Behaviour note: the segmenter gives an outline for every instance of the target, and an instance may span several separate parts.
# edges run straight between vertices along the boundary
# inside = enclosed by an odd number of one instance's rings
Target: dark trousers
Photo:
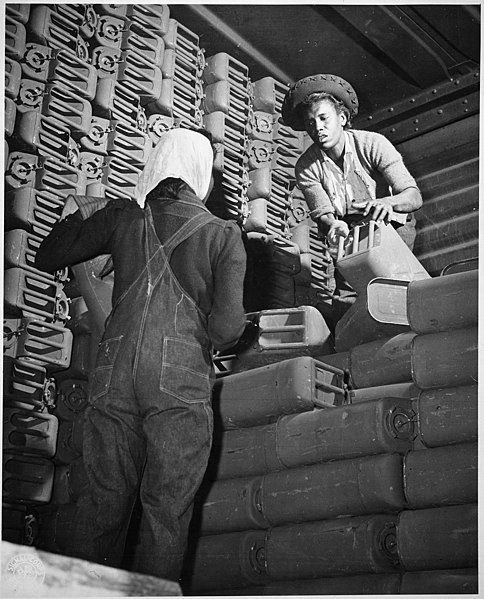
[[[84,462],[90,485],[79,501],[72,551],[75,556],[115,567],[121,567],[127,530],[139,489],[142,511],[133,567],[135,571],[178,581],[183,561],[195,494],[200,485],[208,462],[213,432],[213,417],[209,402],[187,403],[154,390],[152,407],[142,419],[132,407],[133,398],[124,397],[122,389],[114,389],[87,409],[84,428]]]

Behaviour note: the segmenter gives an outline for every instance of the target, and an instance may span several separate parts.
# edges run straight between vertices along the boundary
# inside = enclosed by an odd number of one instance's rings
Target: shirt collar
[[[344,156],[344,160],[345,170],[346,170],[348,160],[352,155],[354,151],[354,144],[351,136],[347,130],[344,130],[343,133],[345,140]],[[316,147],[322,160],[327,163],[334,164],[333,160],[316,144],[314,144]]]

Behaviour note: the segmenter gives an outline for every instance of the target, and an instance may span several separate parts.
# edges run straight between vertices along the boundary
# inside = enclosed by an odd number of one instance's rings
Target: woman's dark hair
[[[338,115],[339,114],[345,114],[346,118],[346,123],[344,127],[346,129],[351,128],[351,116],[350,111],[346,105],[341,101],[337,99],[332,95],[324,92],[313,92],[307,96],[307,98],[296,107],[299,116],[304,123],[304,113],[307,108],[312,106],[318,102],[325,100],[330,102],[334,107]]]
[[[174,178],[170,177],[165,179],[158,184],[154,189],[147,194],[146,199],[149,200],[155,200],[163,198],[177,199],[181,191],[189,187],[184,181],[178,178]]]
[[[190,187],[182,180],[178,178],[174,178],[167,178],[160,182],[146,197],[147,200],[155,200],[161,198],[177,199],[181,191]],[[208,139],[213,149],[214,147],[212,134],[205,129],[193,127],[189,129],[201,134]]]

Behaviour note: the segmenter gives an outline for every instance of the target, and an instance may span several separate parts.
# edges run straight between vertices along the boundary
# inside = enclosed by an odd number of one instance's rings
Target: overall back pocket
[[[210,372],[212,367],[211,358],[208,351],[196,343],[179,338],[165,337],[163,344],[162,367],[160,381],[160,390],[167,392],[188,403],[204,401],[209,401],[211,392]]]

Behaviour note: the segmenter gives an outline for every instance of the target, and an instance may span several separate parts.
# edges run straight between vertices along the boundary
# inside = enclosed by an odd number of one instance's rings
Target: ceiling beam
[[[205,5],[191,4],[186,6],[209,25],[235,45],[242,51],[252,58],[256,62],[265,68],[274,78],[282,83],[287,84],[294,83],[294,79],[282,70],[273,62],[209,9]]]

